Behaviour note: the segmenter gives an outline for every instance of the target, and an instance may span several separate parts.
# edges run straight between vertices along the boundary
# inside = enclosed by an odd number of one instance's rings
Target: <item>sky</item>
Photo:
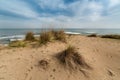
[[[0,28],[49,28],[47,27],[52,28],[120,28],[120,0],[0,0]]]

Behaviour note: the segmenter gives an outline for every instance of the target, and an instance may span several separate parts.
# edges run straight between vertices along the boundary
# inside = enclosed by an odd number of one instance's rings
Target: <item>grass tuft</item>
[[[27,32],[26,37],[25,35],[25,40],[28,41],[34,41],[35,40],[34,33],[32,32]]]
[[[9,46],[12,47],[25,47],[26,45],[27,44],[23,41],[14,41],[10,43]]]
[[[45,44],[53,40],[54,36],[53,36],[52,32],[48,31],[43,31],[40,35],[40,42],[41,44]]]
[[[54,40],[63,41],[61,42],[66,42],[66,35],[63,30],[55,31],[56,30],[52,30],[48,31],[43,31],[40,35],[40,42],[41,44],[45,44]]]
[[[63,42],[66,42],[66,35],[64,31],[65,30],[58,30],[60,31],[55,31],[53,32],[54,34],[55,39]]]
[[[90,66],[88,66],[88,65],[84,60],[82,56],[76,51],[75,47],[71,46],[68,46],[70,47],[66,47],[68,48],[63,51],[57,54],[56,57],[63,66],[64,64],[64,66],[69,68],[70,69],[75,69],[81,67],[86,68],[90,68]]]
[[[89,34],[88,37],[97,37],[97,34]]]
[[[120,39],[120,35],[101,35],[101,38],[105,38],[116,39]]]

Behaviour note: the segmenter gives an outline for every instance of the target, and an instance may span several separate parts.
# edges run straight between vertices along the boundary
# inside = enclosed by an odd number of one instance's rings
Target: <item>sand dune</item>
[[[57,42],[52,42],[37,48],[26,47],[24,48],[18,48],[6,49],[0,50],[0,80],[120,80],[120,40],[110,39],[106,39],[94,37],[88,37],[77,35],[73,35],[67,38],[68,43]],[[55,55],[65,49],[65,47],[69,44],[74,46],[76,47],[78,52],[84,57],[86,62],[93,68],[91,69],[82,69],[86,72],[84,73],[80,70],[72,71],[68,71],[70,70],[66,68],[61,65],[60,64],[54,56]],[[43,63],[40,64],[40,61],[43,60]]]

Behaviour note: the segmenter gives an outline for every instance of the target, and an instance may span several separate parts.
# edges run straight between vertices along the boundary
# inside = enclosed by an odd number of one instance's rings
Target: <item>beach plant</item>
[[[60,30],[56,31],[52,29],[48,31],[42,31],[40,35],[40,43],[45,44],[52,41],[56,40],[64,42],[66,42],[66,35],[64,31],[62,30]]]
[[[10,42],[9,46],[12,47],[25,47],[26,45],[27,44],[23,41],[14,41]]]
[[[66,35],[64,31],[65,30],[60,30],[56,31],[52,31],[54,35],[55,40],[60,40],[58,41],[66,42]]]
[[[52,41],[54,37],[51,31],[43,31],[40,35],[40,42],[41,44],[45,44]]]
[[[66,49],[56,55],[56,57],[58,60],[63,66],[73,70],[74,69],[80,68],[81,67],[86,68],[90,68],[90,67],[85,61],[81,55],[76,51],[75,47],[71,46],[68,46]]]
[[[120,35],[101,35],[101,38],[105,38],[116,39],[120,39]]]
[[[27,32],[25,38],[26,41],[34,41],[35,40],[34,33],[32,32]]]
[[[97,34],[89,34],[88,37],[97,37]]]

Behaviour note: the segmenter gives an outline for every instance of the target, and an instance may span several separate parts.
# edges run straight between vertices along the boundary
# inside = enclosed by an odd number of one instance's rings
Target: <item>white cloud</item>
[[[55,16],[54,17],[54,13],[52,14],[48,12],[49,13],[43,13],[42,12],[43,16],[39,17],[39,13],[36,12],[32,9],[26,3],[19,0],[10,0],[6,1],[4,0],[0,0],[0,10],[5,10],[22,16],[30,18],[34,18],[31,20],[16,20],[14,19],[10,20],[11,18],[0,15],[0,18],[2,18],[2,20],[0,20],[0,26],[7,25],[5,26],[13,25],[15,28],[15,24],[17,24],[17,26],[22,24],[23,27],[27,26],[32,27],[39,27],[43,25],[45,25],[47,28],[49,25],[50,24],[54,24],[58,26],[56,27],[60,27],[60,25],[65,25],[67,27],[74,27],[72,26],[79,27],[98,27],[102,28],[107,27],[112,27],[114,24],[116,28],[117,27],[118,27],[119,22],[118,22],[120,19],[116,18],[118,17],[120,18],[119,14],[120,16],[120,8],[114,9],[114,6],[118,5],[120,2],[119,0],[109,0],[109,6],[105,7],[102,3],[93,1],[91,2],[87,0],[82,1],[84,2],[79,1],[79,0],[69,4],[65,4],[63,0],[34,0],[37,1],[39,5],[42,9],[46,10],[46,8],[51,10],[55,10],[56,11],[60,9],[60,10],[64,10],[63,9],[72,13],[74,14],[71,16],[67,16],[63,14],[62,15],[60,11],[60,14]],[[102,15],[104,10],[108,10],[107,12],[111,15],[107,15],[106,17]],[[111,10],[112,7],[113,10]],[[107,9],[108,7],[109,9]],[[45,17],[46,16],[48,17]]]
[[[15,0],[11,1],[10,0],[6,1],[5,0],[1,0],[0,3],[0,10],[3,10],[11,12],[22,16],[30,18],[34,18],[38,16],[38,14],[36,13],[31,9],[29,7],[26,3],[19,0]]]
[[[37,1],[41,8],[45,9],[46,8],[55,9],[60,8],[64,9],[66,6],[64,4],[63,0],[37,0]]]
[[[119,4],[120,4],[120,0],[110,0],[110,2],[109,7],[113,7]]]
[[[89,15],[91,20],[94,21],[98,20],[102,18],[102,15],[101,15],[103,12],[103,5],[99,3],[94,2],[90,2],[92,3],[89,3],[88,7],[91,11],[91,14]]]

